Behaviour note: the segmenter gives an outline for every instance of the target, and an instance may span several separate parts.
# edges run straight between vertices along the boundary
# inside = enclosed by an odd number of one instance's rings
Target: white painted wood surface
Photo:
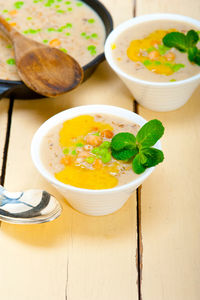
[[[148,120],[155,118],[161,119],[166,129],[163,141],[163,147],[165,155],[165,161],[145,183],[142,188],[141,197],[141,224],[143,251],[142,258],[142,300],[198,300],[200,296],[200,254],[200,186],[199,182],[200,164],[200,87],[193,95],[187,104],[181,108],[173,112],[161,113],[150,111],[139,106],[139,113]],[[200,1],[195,0],[187,1],[175,1],[141,0],[137,2],[137,15],[160,12],[178,13],[200,19]]]
[[[47,119],[58,112],[74,106],[95,103],[117,105],[132,110],[133,104],[132,97],[123,84],[114,74],[104,61],[90,79],[77,89],[66,95],[55,99],[47,99],[30,101],[16,100],[14,106],[5,182],[5,186],[11,191],[29,188],[44,188],[55,195],[62,202],[63,212],[60,218],[52,222],[44,224],[31,226],[24,225],[19,226],[2,223],[0,233],[0,292],[2,300],[80,300],[108,300],[112,299],[119,300],[124,299],[128,300],[137,299],[138,295],[137,286],[136,251],[137,246],[136,235],[136,195],[134,194],[121,210],[109,216],[101,217],[89,217],[81,214],[72,209],[67,203],[38,173],[31,160],[30,153],[30,145],[32,137],[37,128]],[[109,9],[114,7],[113,15],[116,24],[132,16],[132,1],[128,1],[125,6],[121,1],[105,0],[105,4]]]

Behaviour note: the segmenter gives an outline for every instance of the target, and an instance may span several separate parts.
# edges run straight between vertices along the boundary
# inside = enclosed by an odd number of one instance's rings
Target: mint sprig
[[[179,50],[181,52],[186,52],[188,55],[188,59],[192,62],[200,66],[200,49],[197,48],[196,45],[199,40],[199,35],[197,34],[199,33],[194,30],[189,30],[186,34],[179,32],[171,32],[165,35],[162,41],[164,45],[170,48],[174,47],[175,48]]]
[[[159,120],[155,119],[146,123],[137,133],[136,137],[132,134],[127,132],[123,132],[116,135],[112,138],[111,145],[111,152],[113,157],[118,160],[128,161],[132,161],[132,167],[133,171],[137,174],[143,173],[146,169],[154,166],[158,164],[164,160],[164,155],[162,151],[152,147],[162,136],[164,132],[164,128],[162,124]]]

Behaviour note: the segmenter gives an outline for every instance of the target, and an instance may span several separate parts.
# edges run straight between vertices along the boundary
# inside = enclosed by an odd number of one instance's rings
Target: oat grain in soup
[[[182,80],[197,74],[200,72],[200,66],[190,62],[186,53],[181,52],[174,48],[169,48],[164,45],[162,41],[163,37],[168,33],[175,31],[185,33],[192,29],[197,30],[194,26],[184,22],[161,20],[148,22],[148,27],[145,22],[124,31],[116,40],[112,47],[112,54],[118,67],[127,74],[139,79],[155,82],[166,82]],[[199,49],[200,42],[198,42],[197,46]]]
[[[94,115],[82,115],[72,119],[68,120],[54,128],[47,134],[43,140],[41,147],[41,158],[48,171],[54,175],[56,179],[66,184],[81,188],[90,189],[106,189],[111,188],[125,184],[133,180],[139,176],[133,172],[131,163],[116,160],[111,156],[110,145],[112,137],[119,132],[129,132],[135,135],[139,129],[139,125],[135,124],[123,119],[104,114]]]
[[[68,1],[64,0],[27,0],[21,1],[10,0],[6,1],[1,1],[0,13],[14,28],[28,37],[46,45],[60,49],[60,50],[69,54],[77,60],[82,67],[93,59],[99,54],[103,52],[105,37],[105,31],[103,23],[99,16],[88,5],[81,1],[72,0]],[[20,80],[16,69],[13,49],[10,41],[0,33],[0,79],[11,80]]]

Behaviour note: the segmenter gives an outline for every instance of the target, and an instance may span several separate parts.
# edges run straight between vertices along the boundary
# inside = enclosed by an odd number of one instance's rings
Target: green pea
[[[69,153],[69,149],[68,148],[64,148],[66,149],[63,149],[63,154],[67,155]]]
[[[11,58],[6,61],[7,63],[7,64],[11,65],[15,65],[16,63],[14,58]]]
[[[78,154],[77,153],[76,150],[72,150],[71,154],[74,155]]]
[[[142,63],[146,66],[148,66],[152,64],[153,63],[149,60],[146,60]]]
[[[110,162],[111,158],[111,154],[112,153],[108,152],[103,156],[102,157],[101,159],[103,163],[107,163]]]
[[[85,145],[82,143],[78,143],[77,142],[76,147],[83,147]]]
[[[24,2],[20,1],[16,2],[15,1],[14,5],[16,9],[19,9],[23,6]]]
[[[81,2],[77,2],[76,5],[78,6],[82,6],[84,4]]]
[[[93,38],[97,38],[98,36],[98,34],[94,33],[90,36]]]
[[[87,163],[92,164],[94,162],[95,158],[91,156],[89,158],[88,156],[85,160]]]
[[[99,152],[100,148],[98,147],[94,148],[93,148],[91,152],[94,154],[99,154]]]
[[[111,144],[112,143],[108,141],[104,141],[100,146],[100,148],[104,148],[109,149]]]
[[[88,19],[88,23],[94,23],[95,21],[95,20],[91,18],[92,19]]]
[[[58,10],[55,12],[60,13],[61,13],[61,14],[66,12],[63,10]]]
[[[65,48],[61,48],[59,49],[65,53],[67,53],[67,50]]]
[[[66,28],[72,28],[72,24],[71,23],[67,23],[66,26]]]

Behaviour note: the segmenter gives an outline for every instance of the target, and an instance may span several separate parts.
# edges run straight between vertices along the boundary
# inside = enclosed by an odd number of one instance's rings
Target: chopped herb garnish
[[[66,12],[63,10],[58,10],[55,12],[60,13],[61,13],[61,14]]]
[[[120,160],[128,161],[132,160],[132,166],[133,170],[136,174],[140,174],[144,172],[146,168],[148,168],[156,165],[163,161],[164,156],[162,151],[152,147],[162,136],[164,132],[164,128],[162,124],[159,120],[154,119],[145,124],[137,133],[136,137],[132,134],[127,132],[123,132],[116,135],[112,138],[111,145],[111,149],[112,155],[115,159]]]
[[[86,36],[86,34],[87,33],[83,32],[82,31],[81,36]]]
[[[27,20],[32,20],[32,17],[27,17]]]
[[[24,4],[24,2],[20,1],[16,2],[15,1],[14,5],[16,9],[20,9]]]
[[[96,53],[96,47],[97,46],[91,45],[86,48],[90,51],[91,55],[95,55]]]
[[[72,7],[67,8],[68,11],[72,11],[73,10]]]
[[[153,63],[149,60],[145,60],[144,62],[143,60],[143,64],[146,66],[148,66],[152,64]]]
[[[85,160],[87,163],[92,164],[94,162],[95,158],[96,157],[91,156],[89,158],[88,156]]]
[[[92,19],[88,19],[88,23],[94,23],[95,21],[95,20],[91,18]]]
[[[16,63],[14,58],[11,58],[6,61],[7,63],[7,64],[11,65],[15,65]]]
[[[90,36],[93,38],[98,38],[98,34],[94,33]]]
[[[82,6],[84,4],[81,2],[77,2],[76,5],[78,6]]]
[[[48,43],[48,40],[45,39],[44,41],[43,39],[43,43],[46,43],[44,44]]]
[[[12,44],[11,46],[10,44],[5,47],[7,48],[12,48]]]
[[[69,153],[69,149],[68,148],[64,148],[66,149],[63,149],[63,154],[67,155]]]
[[[172,82],[176,81],[176,79],[171,79],[170,82]]]
[[[65,3],[66,5],[70,5],[71,3],[71,1],[66,1]]]
[[[3,13],[8,13],[8,10],[5,9],[4,11],[3,9]]]
[[[67,23],[66,26],[66,28],[72,28],[72,24],[71,23]]]
[[[71,154],[74,155],[78,154],[77,153],[76,150],[72,150]]]
[[[60,48],[61,51],[65,53],[67,53],[67,50],[64,48]]]

